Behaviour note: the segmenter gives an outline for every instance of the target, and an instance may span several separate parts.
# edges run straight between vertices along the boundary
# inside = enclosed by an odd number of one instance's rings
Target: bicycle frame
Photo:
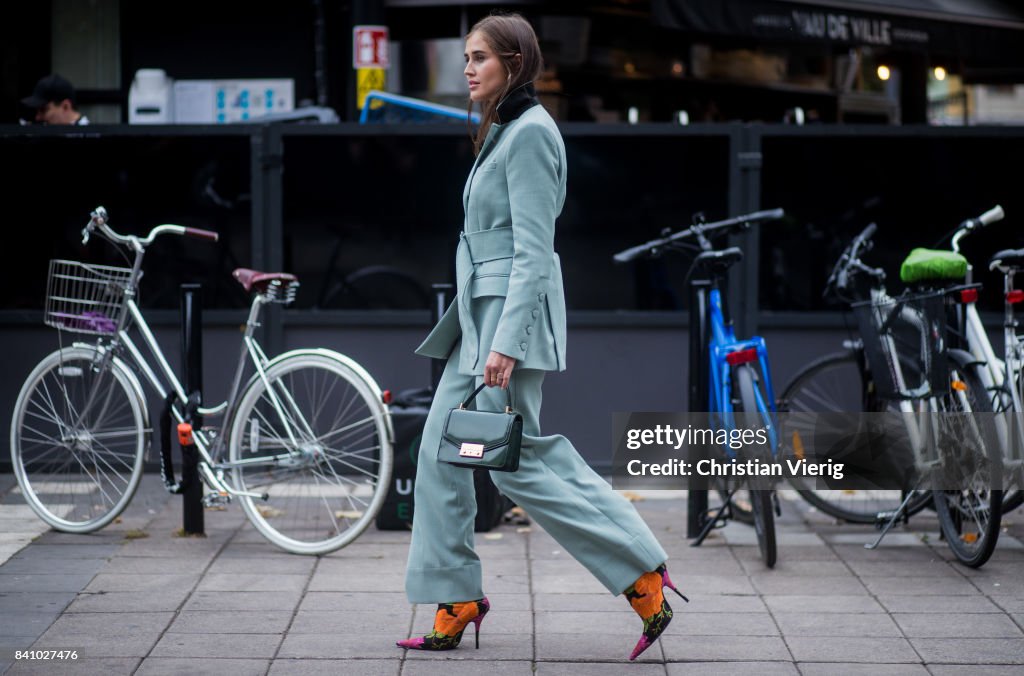
[[[296,416],[285,415],[285,405],[266,378],[266,368],[270,361],[254,337],[263,303],[270,302],[260,293],[253,300],[246,323],[242,349],[227,400],[211,408],[198,407],[197,411],[200,416],[215,416],[223,414],[223,423],[212,439],[203,429],[194,429],[193,438],[201,459],[199,470],[207,484],[221,495],[242,495],[263,499],[263,494],[236,490],[224,480],[224,470],[238,464],[273,464],[290,458],[291,454],[254,458],[238,463],[223,462],[225,443],[224,439],[233,417],[247,361],[251,361],[255,369],[255,376],[263,380],[273,405],[281,419],[295,422]],[[168,362],[135,300],[145,249],[137,238],[130,238],[130,245],[135,254],[130,283],[124,291],[124,302],[117,321],[117,328],[113,338],[105,346],[102,337],[94,346],[107,361],[123,349],[127,351],[132,364],[142,373],[146,381],[161,398],[167,399],[170,391],[174,394],[177,406],[170,406],[171,413],[178,423],[186,422],[185,408],[189,402],[188,394]],[[137,328],[145,345],[156,362],[163,380],[158,375],[129,334],[129,330],[133,325]],[[92,407],[97,393],[94,389],[83,408],[83,414]],[[285,425],[290,441],[296,442],[291,426]],[[292,411],[298,410],[294,401],[288,401]],[[178,226],[159,226],[154,232],[158,232],[160,228]],[[297,420],[306,423],[299,415]]]
[[[967,304],[965,319],[967,345],[972,355],[979,363],[978,373],[987,391],[994,393],[993,402],[996,413],[1006,413],[1009,408],[1013,416],[1009,419],[1001,415],[996,415],[996,428],[1004,458],[1004,474],[1007,488],[1013,484],[1024,485],[1024,411],[1019,390],[1015,385],[1021,376],[1024,364],[1022,339],[1017,335],[1012,303],[1006,300],[1003,326],[1005,359],[998,359],[974,303]],[[1013,289],[1014,270],[1004,271],[1004,294],[1008,295]],[[1015,438],[1011,443],[1009,426],[1014,428]]]
[[[997,357],[974,302],[966,303],[965,318],[965,331],[968,350],[979,363],[978,374],[987,391],[992,393],[993,409],[998,413],[1006,413],[1008,408],[1013,412],[1010,418],[1000,415],[995,416],[996,433],[1003,452],[1005,487],[1009,488],[1015,483],[1024,490],[1024,409],[1017,385],[1024,369],[1024,341],[1017,336],[1013,305],[1009,300],[1009,295],[1014,289],[1014,268],[1004,269],[1004,360]],[[961,228],[952,239],[951,249],[959,254],[959,243],[972,230]],[[973,274],[973,267],[968,264],[966,282],[971,283]],[[1014,428],[1011,442],[1011,431],[1007,427]]]
[[[717,286],[713,286],[707,300],[710,311],[710,323],[711,337],[706,349],[710,360],[709,369],[711,375],[708,394],[709,410],[721,414],[720,421],[727,430],[735,427],[735,421],[731,390],[731,366],[726,355],[751,349],[755,350],[764,380],[767,403],[763,398],[759,388],[754,388],[759,408],[770,412],[773,417],[776,412],[775,397],[772,386],[766,344],[763,338],[756,336],[746,340],[737,340],[732,325],[726,322],[722,304],[721,293]],[[776,457],[778,448],[777,431],[773,423],[768,429],[772,457]],[[727,446],[726,451],[730,458],[736,457],[736,450]]]

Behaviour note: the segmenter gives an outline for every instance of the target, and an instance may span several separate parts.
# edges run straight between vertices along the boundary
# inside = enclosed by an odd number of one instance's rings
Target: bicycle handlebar
[[[653,254],[666,245],[691,237],[705,238],[710,234],[721,230],[744,229],[756,223],[779,219],[784,216],[784,210],[780,208],[759,211],[715,222],[695,224],[687,229],[663,238],[651,240],[643,244],[628,248],[613,255],[613,259],[618,263],[623,263],[631,261],[643,255]]]
[[[219,234],[212,231],[170,224],[163,224],[154,227],[147,236],[142,238],[132,235],[121,235],[108,226],[109,215],[103,206],[99,206],[90,215],[90,220],[82,231],[84,245],[88,243],[91,233],[96,230],[109,241],[126,246],[137,251],[150,244],[157,237],[164,234],[172,234],[215,242],[219,241]]]
[[[976,219],[980,226],[990,225],[992,223],[1000,221],[1005,217],[1005,213],[1003,209],[1000,205],[997,205],[984,213]]]
[[[881,281],[885,280],[885,272],[880,268],[873,268],[864,264],[859,258],[862,249],[869,248],[871,244],[871,240],[877,229],[877,224],[871,223],[862,230],[847,247],[841,255],[827,281],[823,296],[828,296],[834,286],[837,290],[844,290],[848,288],[850,281],[850,271],[863,272]]]
[[[1002,220],[1006,215],[1001,205],[997,205],[975,218],[971,218],[967,219],[960,224],[952,238],[951,247],[954,252],[959,252],[959,244],[962,239],[970,233],[976,230]]]
[[[184,236],[211,241],[215,243],[219,241],[219,234],[216,232],[197,228],[185,227],[184,230]]]

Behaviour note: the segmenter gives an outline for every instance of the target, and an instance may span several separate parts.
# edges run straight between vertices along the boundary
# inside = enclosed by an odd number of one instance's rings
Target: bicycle
[[[756,212],[708,224],[701,219],[685,230],[625,250],[614,255],[614,260],[622,264],[642,256],[655,256],[664,251],[696,251],[697,255],[686,277],[695,290],[696,306],[691,308],[691,340],[698,341],[695,349],[700,356],[700,369],[707,369],[706,394],[712,429],[732,431],[740,428],[765,430],[768,443],[744,445],[742,452],[744,459],[760,464],[771,462],[777,457],[778,441],[776,434],[775,402],[765,341],[757,336],[744,340],[737,339],[722,298],[721,287],[731,267],[743,260],[743,252],[737,247],[715,249],[710,238],[736,233],[759,223],[781,218],[784,214],[781,209]],[[722,505],[702,515],[704,526],[691,545],[699,546],[714,527],[722,527],[731,518],[750,521],[754,527],[761,555],[767,567],[774,567],[777,557],[774,517],[781,510],[774,488],[766,481],[725,476],[715,478],[716,488],[722,498]],[[739,460],[740,452],[726,444],[721,449],[726,461]],[[745,487],[749,494],[749,511],[738,504],[738,491]],[[696,270],[708,279],[697,281],[690,279]],[[696,240],[696,245],[686,243],[690,239]]]
[[[16,401],[11,428],[11,453],[17,480],[29,505],[41,519],[57,530],[78,533],[93,532],[112,522],[128,504],[138,486],[152,432],[140,374],[179,423],[222,415],[220,426],[198,426],[192,430],[201,480],[212,490],[203,499],[208,506],[238,499],[254,527],[273,544],[296,554],[323,554],[348,545],[371,524],[385,497],[391,475],[393,430],[384,394],[366,370],[349,357],[324,349],[298,349],[269,359],[254,336],[264,304],[292,302],[299,284],[294,275],[239,269],[232,275],[253,297],[246,323],[239,360],[226,402],[204,409],[175,376],[138,306],[138,290],[145,251],[159,236],[176,235],[216,242],[218,233],[169,224],[155,226],[146,237],[119,234],[110,228],[106,210],[98,206],[82,232],[84,245],[94,233],[120,250],[132,267],[102,266],[64,260],[51,260],[44,322],[60,331],[95,336],[95,342],[75,342],[48,355],[31,371]],[[164,484],[174,494],[184,489],[170,468],[169,447],[161,456]],[[156,364],[155,369],[129,334],[135,328]]]
[[[1019,250],[1002,250],[990,259],[989,270],[998,270],[1004,276],[1004,360],[997,357],[974,303],[966,304],[964,322],[964,338],[967,350],[973,355],[979,366],[978,374],[989,396],[991,409],[996,412],[1000,443],[1003,450],[1003,475],[1005,480],[1002,509],[1004,513],[1019,507],[1024,501],[1024,413],[1022,406],[1024,359],[1024,346],[1017,334],[1013,306],[1022,299],[1020,292],[1014,289],[1014,275],[1020,268]],[[952,232],[950,249],[960,255],[960,244],[964,238],[983,227],[1002,220],[1005,215],[1003,209],[998,205],[978,217],[965,220]],[[974,270],[968,263],[966,280],[970,283]]]
[[[886,294],[883,270],[865,265],[859,256],[869,249],[876,227],[873,223],[860,233],[840,256],[824,291],[852,301],[861,334],[860,340],[844,341],[844,351],[820,358],[795,375],[784,390],[779,406],[788,412],[900,412],[908,436],[913,476],[901,490],[821,491],[811,489],[795,476],[789,480],[802,497],[825,513],[854,523],[873,523],[883,530],[876,541],[866,546],[874,549],[899,518],[905,520],[930,504],[935,507],[944,537],[959,560],[970,566],[980,566],[989,558],[998,538],[1001,509],[1001,465],[991,408],[976,360],[964,350],[947,347],[946,328],[949,323],[963,331],[965,312],[977,298],[977,285],[934,286],[938,283],[959,282],[962,278],[932,279],[917,291],[894,298]],[[948,490],[951,474],[960,489]],[[794,435],[794,450],[800,446],[799,435]],[[859,288],[866,279],[867,293]]]

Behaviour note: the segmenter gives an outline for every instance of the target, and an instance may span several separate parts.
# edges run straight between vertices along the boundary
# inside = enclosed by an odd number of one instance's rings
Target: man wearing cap
[[[42,78],[36,84],[32,95],[21,100],[22,104],[36,111],[35,118],[36,122],[49,125],[87,125],[90,121],[76,109],[75,89],[68,80],[56,74],[52,74]]]

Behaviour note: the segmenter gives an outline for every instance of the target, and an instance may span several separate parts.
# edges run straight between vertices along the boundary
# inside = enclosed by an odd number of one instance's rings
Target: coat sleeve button
[[[532,327],[533,326],[527,326],[525,330],[528,335],[531,333]]]
[[[525,352],[527,348],[527,343],[523,342],[520,345],[521,351]]]

